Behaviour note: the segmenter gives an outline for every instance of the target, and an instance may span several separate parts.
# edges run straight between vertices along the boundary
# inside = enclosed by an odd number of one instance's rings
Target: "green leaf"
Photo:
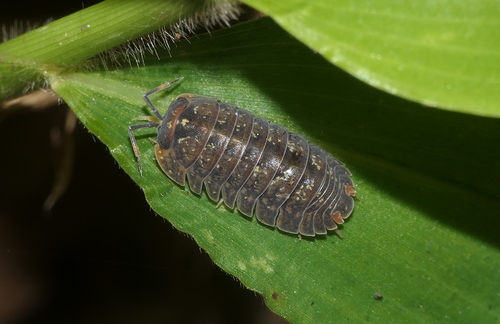
[[[262,19],[178,43],[171,53],[159,50],[160,61],[153,55],[145,57],[145,66],[91,72],[71,71],[50,74],[53,87],[72,108],[87,128],[107,145],[121,166],[143,190],[152,208],[180,230],[190,234],[221,268],[240,279],[245,286],[264,295],[267,306],[293,323],[365,322],[394,323],[416,322],[495,323],[500,315],[499,287],[500,277],[499,229],[500,193],[497,146],[500,141],[499,120],[429,109],[420,109],[419,105],[374,89],[336,68],[288,35],[269,19]],[[144,162],[143,175],[139,174],[127,132],[128,126],[138,123],[134,118],[152,114],[141,97],[146,91],[178,77],[186,77],[183,81],[151,98],[162,113],[179,93],[194,93],[217,97],[304,135],[345,162],[353,174],[358,193],[355,211],[342,229],[344,240],[334,234],[308,239],[282,233],[215,204],[204,195],[199,197],[176,185],[165,176],[154,159],[153,146],[148,139],[156,136],[155,129],[143,129],[136,132]],[[372,297],[377,293],[384,295],[381,301]]]
[[[500,33],[494,32],[500,29],[500,7],[496,0],[436,1],[394,1],[390,0],[368,1],[297,0],[289,1],[245,0],[244,2],[273,17],[283,28],[329,60],[370,85],[399,96],[417,101],[428,106],[485,116],[500,117],[500,43]]]

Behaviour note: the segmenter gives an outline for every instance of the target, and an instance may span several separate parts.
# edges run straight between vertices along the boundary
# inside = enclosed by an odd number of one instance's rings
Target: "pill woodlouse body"
[[[275,226],[285,232],[311,236],[318,234],[326,234],[328,230],[335,230],[351,213],[354,207],[354,184],[346,167],[338,160],[317,146],[308,143],[304,137],[269,122],[231,104],[218,102],[215,98],[191,94],[180,95],[173,101],[165,115],[161,115],[148,96],[171,85],[180,78],[149,91],[143,97],[156,116],[143,117],[150,123],[129,126],[129,135],[141,170],[140,154],[133,131],[140,128],[158,127],[158,135],[155,148],[156,158],[161,168],[168,177],[180,185],[185,185],[186,176],[193,192],[200,195],[205,185],[207,195],[214,201],[222,201],[230,208],[237,208],[242,214],[251,217],[255,214],[259,221],[270,226]]]

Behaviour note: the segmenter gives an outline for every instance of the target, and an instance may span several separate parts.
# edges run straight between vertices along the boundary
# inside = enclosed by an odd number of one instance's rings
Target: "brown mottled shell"
[[[158,163],[167,176],[180,185],[185,185],[186,176],[191,189],[195,194],[200,194],[204,185],[208,195],[214,201],[221,199],[230,208],[237,207],[242,214],[250,217],[256,214],[257,219],[264,224],[277,227],[284,232],[312,236],[336,229],[351,213],[354,207],[354,185],[349,171],[341,162],[317,146],[310,144],[301,135],[291,132],[260,117],[255,117],[248,111],[236,108],[234,104],[220,103],[214,98],[184,93],[171,103],[169,109],[159,124],[148,124],[144,127],[158,126],[158,136],[155,150]]]

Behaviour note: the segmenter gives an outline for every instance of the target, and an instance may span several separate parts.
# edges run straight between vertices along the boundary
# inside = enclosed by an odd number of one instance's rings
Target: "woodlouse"
[[[133,131],[142,128],[158,128],[155,150],[158,163],[167,176],[180,185],[185,185],[186,175],[192,192],[200,195],[204,184],[208,196],[214,201],[222,201],[231,209],[237,207],[242,214],[252,217],[254,213],[259,221],[270,226],[275,226],[285,232],[310,236],[326,234],[328,230],[334,230],[353,212],[355,192],[351,174],[341,162],[317,146],[308,143],[304,137],[269,122],[231,104],[218,102],[215,98],[191,94],[179,95],[163,117],[149,99],[149,95],[168,87],[182,78],[161,85],[142,96],[155,115],[137,118],[150,123],[128,126],[129,136],[141,171],[140,153]]]

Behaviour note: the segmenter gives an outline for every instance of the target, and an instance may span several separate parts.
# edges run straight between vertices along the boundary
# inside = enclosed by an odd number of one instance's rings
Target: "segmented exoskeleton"
[[[158,127],[158,133],[155,150],[158,163],[167,176],[180,185],[185,185],[186,176],[191,190],[200,195],[204,184],[208,196],[215,201],[221,200],[230,208],[236,208],[243,214],[250,217],[254,214],[260,222],[270,226],[275,226],[285,232],[311,236],[318,234],[326,234],[328,230],[335,230],[351,213],[354,207],[354,186],[350,173],[342,163],[319,147],[309,143],[305,138],[278,125],[272,124],[265,119],[253,116],[249,111],[239,109],[233,104],[219,102],[214,98],[191,94],[180,95],[173,101],[165,115],[161,115],[148,96],[182,79],[180,78],[162,85],[146,93],[143,97],[157,118],[147,117],[149,123],[129,126],[129,135],[141,170],[140,154],[133,131],[142,128]]]

